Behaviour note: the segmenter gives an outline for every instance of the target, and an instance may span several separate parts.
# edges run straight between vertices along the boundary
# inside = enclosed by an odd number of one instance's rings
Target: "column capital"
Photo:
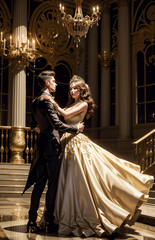
[[[110,11],[110,8],[111,6],[109,2],[109,1],[106,0],[102,5],[102,14],[107,13],[111,12]]]
[[[131,0],[117,0],[118,7],[127,6],[129,5],[130,1]]]

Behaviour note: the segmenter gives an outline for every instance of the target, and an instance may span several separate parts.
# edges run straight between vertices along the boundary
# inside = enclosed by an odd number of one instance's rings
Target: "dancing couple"
[[[38,76],[38,81],[42,88],[40,94],[36,97],[32,103],[32,109],[36,124],[40,132],[35,152],[27,182],[24,191],[26,191],[33,183],[34,185],[31,197],[31,201],[29,213],[29,220],[27,226],[27,232],[38,233],[40,229],[36,222],[40,199],[47,181],[48,181],[48,188],[46,196],[45,208],[41,222],[44,222],[44,229],[45,233],[51,233],[57,231],[59,235],[67,235],[83,236],[88,237],[94,235],[101,236],[105,234],[110,235],[122,226],[126,224],[132,225],[136,220],[140,213],[139,206],[148,200],[148,193],[153,184],[154,180],[153,176],[142,174],[139,166],[117,157],[99,146],[90,140],[87,136],[83,134],[84,125],[83,121],[90,118],[94,111],[95,105],[89,87],[81,77],[74,75],[70,81],[69,86],[69,99],[66,108],[62,109],[55,101],[51,94],[56,91],[55,73],[52,71],[44,71]],[[58,131],[64,132],[60,140]],[[61,115],[64,117],[65,123],[60,120]]]

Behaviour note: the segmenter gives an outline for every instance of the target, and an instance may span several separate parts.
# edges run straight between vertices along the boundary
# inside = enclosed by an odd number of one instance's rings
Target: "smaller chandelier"
[[[13,42],[11,34],[10,37],[10,41],[7,42],[5,37],[3,40],[3,32],[1,32],[0,35],[0,56],[5,58],[9,60],[12,67],[12,71],[19,70],[23,68],[28,65],[29,62],[34,62],[34,66],[35,65],[35,61],[37,54],[37,52],[35,48],[35,41],[36,40],[32,39],[32,43],[30,45],[30,41],[29,39],[24,41],[24,37],[22,35],[22,39],[19,39],[19,36],[15,42]]]
[[[91,27],[95,24],[99,25],[98,24],[98,22],[100,18],[101,13],[99,12],[99,8],[98,6],[93,8],[93,12],[90,18],[87,14],[84,18],[83,16],[82,9],[82,1],[84,0],[74,0],[76,4],[76,8],[75,13],[73,18],[70,14],[66,14],[64,11],[64,7],[60,2],[60,6],[59,6],[61,13],[60,15],[63,25],[67,27],[69,38],[71,35],[74,39],[75,44],[76,42],[76,47],[78,47],[78,43],[80,42],[80,37],[86,36],[88,32],[90,25]]]

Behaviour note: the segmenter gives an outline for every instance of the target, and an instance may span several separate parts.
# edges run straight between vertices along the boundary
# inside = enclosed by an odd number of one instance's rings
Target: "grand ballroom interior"
[[[39,0],[0,0],[0,145],[0,240],[24,240],[31,239],[35,240],[54,239],[81,239],[73,236],[66,238],[50,235],[51,236],[33,234],[29,235],[25,232],[28,219],[28,212],[32,187],[22,197],[21,195],[26,181],[33,156],[35,143],[37,139],[37,133],[31,129],[32,114],[31,109],[31,102],[38,95],[40,88],[37,82],[37,75],[44,70],[54,70],[56,74],[57,89],[55,95],[55,99],[61,107],[65,107],[68,99],[68,88],[71,77],[76,74],[82,77],[90,87],[97,108],[91,119],[85,122],[85,128],[84,133],[96,143],[121,158],[140,165],[143,172],[155,176],[155,0]],[[155,239],[155,183],[150,191],[149,201],[141,206],[142,212],[136,223],[132,227],[126,226],[116,234],[103,239],[136,239],[151,240]],[[41,199],[40,206],[44,206],[46,187]],[[90,240],[100,239],[98,237],[89,237]],[[77,25],[76,19],[77,15],[80,20]]]

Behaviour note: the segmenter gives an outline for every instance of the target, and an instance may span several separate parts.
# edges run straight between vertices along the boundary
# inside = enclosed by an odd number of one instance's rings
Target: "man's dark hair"
[[[38,83],[42,89],[43,87],[44,89],[45,83],[45,81],[49,79],[48,78],[52,76],[55,77],[55,72],[50,70],[45,70],[47,71],[42,71],[38,76]]]

